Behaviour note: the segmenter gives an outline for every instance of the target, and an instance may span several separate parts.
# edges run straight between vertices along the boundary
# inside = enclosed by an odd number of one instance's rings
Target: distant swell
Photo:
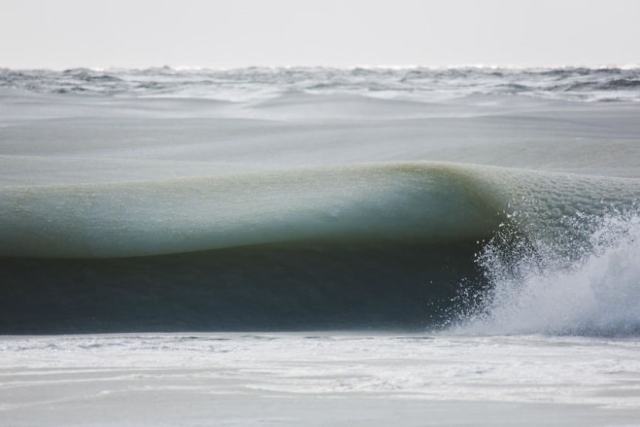
[[[206,69],[176,69],[162,68],[97,70],[83,68],[60,71],[46,70],[22,70],[0,69],[0,88],[42,93],[112,96],[167,96],[222,99],[227,100],[260,99],[294,92],[307,93],[378,95],[394,98],[406,97],[426,101],[442,98],[448,99],[480,94],[487,95],[521,94],[535,97],[582,101],[612,100],[609,91],[617,91],[616,101],[639,101],[640,67],[585,68],[581,67],[540,68],[469,67],[435,68],[418,67],[406,68],[337,68],[315,67],[265,68],[257,67],[224,70]]]

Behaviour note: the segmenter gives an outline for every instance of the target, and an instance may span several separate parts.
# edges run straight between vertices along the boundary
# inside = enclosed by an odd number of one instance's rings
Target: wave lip
[[[605,212],[607,208],[629,208],[640,192],[637,180],[533,172],[501,168],[425,162],[376,164],[358,166],[259,172],[162,181],[80,185],[10,186],[0,188],[0,255],[40,257],[127,257],[198,251],[250,245],[311,240],[366,240],[463,241],[489,237],[510,210],[527,216],[527,233],[543,232],[550,238],[564,227],[561,219],[576,212],[594,214]]]
[[[484,237],[498,225],[501,208],[481,183],[469,178],[465,169],[442,164],[393,164],[325,169],[255,173],[212,178],[196,178],[157,182],[113,184],[7,187],[1,190],[0,254],[4,256],[71,257],[125,257],[187,252],[269,243],[311,240],[376,240],[459,241]]]

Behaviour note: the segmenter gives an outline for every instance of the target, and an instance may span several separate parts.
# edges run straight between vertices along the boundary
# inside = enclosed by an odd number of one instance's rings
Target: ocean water
[[[416,68],[176,70],[167,67],[141,70],[0,70],[0,399],[0,425],[209,425],[389,425],[639,425],[640,415],[640,72],[639,68],[441,69]]]

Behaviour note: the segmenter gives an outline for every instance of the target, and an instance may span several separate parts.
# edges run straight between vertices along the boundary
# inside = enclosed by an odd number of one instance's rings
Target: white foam
[[[503,262],[495,248],[490,248],[480,260],[491,278],[493,287],[480,314],[473,315],[457,330],[467,333],[494,334],[560,334],[603,335],[610,336],[640,333],[640,225],[640,217],[636,215],[616,215],[606,217],[590,235],[589,244],[575,249],[581,253],[570,262],[551,248],[533,251],[513,265]]]

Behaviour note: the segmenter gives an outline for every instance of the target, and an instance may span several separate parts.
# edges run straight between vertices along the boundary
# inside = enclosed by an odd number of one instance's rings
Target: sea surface
[[[13,426],[214,425],[640,425],[640,68],[319,68],[161,69],[0,70],[0,424]]]

